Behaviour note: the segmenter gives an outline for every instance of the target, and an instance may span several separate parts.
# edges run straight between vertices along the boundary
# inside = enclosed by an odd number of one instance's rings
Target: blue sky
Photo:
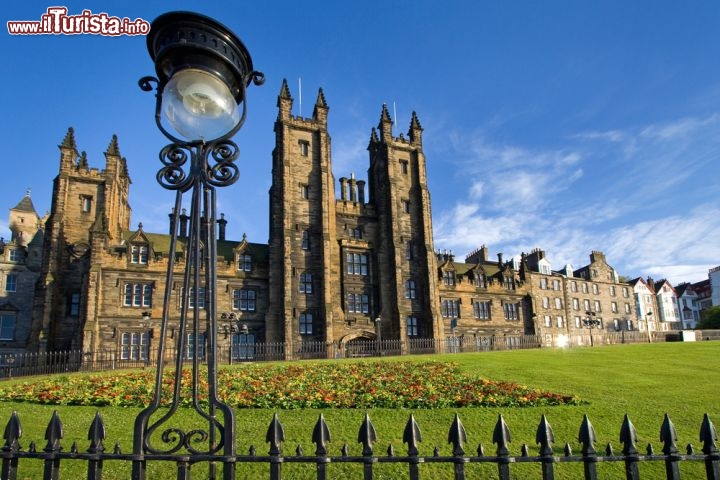
[[[309,116],[320,86],[330,106],[329,120],[335,176],[366,176],[368,139],[386,102],[397,123],[396,134],[407,131],[413,109],[422,123],[434,223],[435,248],[451,250],[460,258],[483,244],[507,257],[536,248],[543,248],[555,268],[586,265],[591,250],[602,250],[621,275],[667,277],[674,283],[706,279],[708,268],[720,265],[720,47],[717,37],[720,2],[630,1],[374,1],[278,2],[146,1],[62,3],[72,15],[84,11],[150,21],[167,10],[191,10],[214,17],[235,31],[251,52],[256,68],[266,74],[266,85],[249,90],[248,121],[235,140],[241,148],[239,183],[219,191],[219,210],[227,215],[229,237],[268,242],[268,195],[276,102],[283,77],[288,79],[295,102],[294,113]],[[9,211],[29,189],[39,214],[49,210],[52,181],[58,169],[58,146],[70,125],[74,127],[79,149],[87,151],[90,166],[103,168],[106,147],[114,133],[130,168],[133,227],[142,222],[146,231],[165,232],[173,195],[155,183],[159,149],[167,143],[153,123],[153,96],[136,87],[139,77],[155,73],[142,36],[51,35],[11,36],[4,25],[7,20],[39,20],[51,4],[31,0],[4,5],[0,49],[3,53],[4,168],[0,177],[0,213]],[[0,234],[8,237],[7,214],[0,214]]]

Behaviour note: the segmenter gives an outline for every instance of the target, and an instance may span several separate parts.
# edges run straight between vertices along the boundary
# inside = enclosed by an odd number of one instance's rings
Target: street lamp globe
[[[214,19],[193,12],[169,12],[158,17],[152,23],[150,33],[147,37],[147,48],[156,68],[160,106],[156,112],[156,121],[165,135],[175,136],[161,126],[161,115],[182,138],[191,141],[209,141],[234,134],[245,120],[245,91],[250,82],[261,84],[264,80],[261,74],[254,71],[251,57],[246,47],[232,31]]]

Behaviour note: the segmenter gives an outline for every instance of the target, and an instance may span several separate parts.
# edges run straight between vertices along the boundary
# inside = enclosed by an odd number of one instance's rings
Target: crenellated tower
[[[278,114],[274,128],[276,141],[272,156],[272,185],[270,191],[269,279],[270,291],[269,307],[266,318],[266,337],[268,341],[284,341],[290,350],[302,340],[333,340],[332,326],[338,297],[336,282],[338,249],[335,234],[336,227],[334,182],[330,157],[330,138],[327,128],[328,106],[321,88],[318,93],[312,117],[302,118],[292,114],[293,99],[285,79],[277,100]]]
[[[413,111],[407,139],[401,133],[398,138],[392,135],[392,121],[386,105],[383,106],[378,127],[372,130],[369,146],[370,166],[368,172],[370,200],[377,212],[377,234],[375,242],[379,275],[380,314],[383,338],[406,338],[408,325],[419,338],[443,338],[442,328],[437,302],[436,282],[434,276],[436,261],[434,253],[430,201],[427,179],[425,159],[422,146],[422,128],[417,116]]]
[[[89,167],[86,152],[78,153],[73,129],[69,128],[61,144],[59,174],[54,178],[51,210],[46,225],[43,249],[43,261],[40,278],[37,288],[30,343],[33,350],[65,350],[73,348],[81,348],[85,318],[88,275],[91,269],[93,252],[107,247],[108,242],[120,242],[122,229],[128,229],[131,211],[128,201],[130,180],[125,159],[120,154],[117,138],[114,134],[105,153],[105,168],[101,170]]]

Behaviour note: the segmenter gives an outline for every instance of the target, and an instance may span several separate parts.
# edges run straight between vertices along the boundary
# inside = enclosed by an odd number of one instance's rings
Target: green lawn
[[[462,369],[485,378],[512,381],[560,393],[576,395],[589,403],[578,406],[413,410],[375,409],[368,412],[377,431],[376,453],[383,453],[391,443],[398,455],[403,454],[402,433],[410,414],[414,414],[422,432],[421,455],[431,455],[436,445],[444,456],[450,454],[447,436],[454,414],[459,413],[468,435],[466,450],[470,455],[481,442],[487,454],[493,454],[492,432],[499,415],[503,415],[512,433],[511,452],[518,456],[523,442],[529,446],[531,455],[536,454],[535,435],[541,415],[545,414],[555,433],[557,455],[561,455],[566,441],[575,453],[579,451],[577,437],[583,414],[587,414],[597,433],[597,448],[601,453],[609,442],[618,453],[622,447],[618,441],[623,415],[627,413],[638,431],[638,449],[643,451],[650,442],[658,453],[662,448],[659,438],[664,413],[668,413],[677,430],[679,448],[691,443],[699,450],[698,436],[704,412],[720,423],[720,400],[717,367],[720,356],[720,342],[699,342],[604,346],[592,348],[526,350],[416,357],[388,358],[384,361],[433,359],[457,362]],[[65,426],[63,446],[67,451],[75,440],[81,451],[87,449],[87,431],[95,412],[100,411],[107,426],[106,448],[111,450],[117,441],[123,452],[130,453],[132,446],[132,422],[139,409],[51,406],[0,402],[0,421],[7,422],[13,409],[18,411],[23,429],[22,446],[26,449],[32,439],[41,451],[45,444],[44,432],[53,410],[57,410]],[[331,432],[330,452],[336,456],[345,442],[353,455],[361,454],[357,436],[365,410],[290,410],[278,412],[286,433],[285,454],[293,454],[298,443],[308,455],[316,449],[311,443],[312,428],[321,412],[324,416]],[[239,453],[245,453],[252,443],[261,455],[267,453],[265,435],[273,410],[236,410]],[[421,478],[451,478],[451,466],[421,465]],[[406,467],[383,464],[375,478],[402,478],[407,476]],[[313,469],[289,464],[284,467],[283,478],[313,478]],[[127,478],[127,466],[106,461],[104,479]],[[358,478],[361,470],[331,464],[328,477]],[[512,468],[517,478],[541,478],[538,465],[517,465]],[[622,464],[600,464],[601,478],[624,478]],[[556,478],[579,478],[579,465],[564,464],[557,467]],[[472,477],[493,478],[494,466],[470,465],[467,470]],[[663,477],[664,465],[660,464],[641,465],[642,478]],[[703,478],[702,464],[682,464],[683,478]],[[261,465],[239,474],[238,478],[266,477],[267,467]],[[39,462],[21,462],[21,478],[35,478],[33,470],[23,470],[23,465]],[[69,474],[62,478],[81,478]],[[193,477],[200,477],[194,468]]]

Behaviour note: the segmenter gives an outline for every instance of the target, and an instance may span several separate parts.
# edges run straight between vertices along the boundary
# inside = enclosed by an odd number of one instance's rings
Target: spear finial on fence
[[[409,419],[404,430],[403,437],[403,443],[408,443],[408,456],[417,456],[419,453],[417,443],[422,441],[420,429],[414,418],[415,417],[411,414]]]
[[[90,426],[88,433],[88,440],[90,441],[90,445],[87,451],[90,453],[102,453],[105,449],[102,441],[106,438],[106,433],[104,423],[99,412],[97,412]]]
[[[553,454],[552,443],[555,443],[554,433],[545,415],[543,414],[536,433],[536,443],[540,445],[540,456],[552,456]]]
[[[667,413],[666,412],[661,428],[660,437],[660,441],[663,442],[663,448],[662,450],[665,455],[677,454],[679,451],[676,444],[677,438],[677,433],[675,428]]]
[[[373,456],[373,444],[377,439],[376,432],[368,414],[366,413],[358,434],[358,443],[361,443],[363,446],[362,456]]]
[[[270,445],[269,455],[281,455],[281,443],[285,440],[283,427],[279,420],[277,413],[275,413],[267,432],[266,437],[266,442],[271,444]]]
[[[622,451],[624,455],[636,455],[638,452],[636,447],[636,443],[638,440],[637,432],[634,426],[630,420],[627,414],[625,414],[621,429],[619,440],[623,445],[623,449]]]
[[[312,438],[312,442],[316,444],[316,448],[315,455],[327,455],[327,443],[331,441],[329,429],[324,419],[323,414],[320,414],[313,431]]]
[[[63,427],[58,412],[55,410],[46,429],[45,438],[47,443],[44,449],[45,452],[56,452],[61,450],[60,441],[63,437]]]
[[[585,414],[582,421],[578,437],[578,441],[582,444],[581,452],[584,456],[593,455],[597,452],[594,445],[597,440],[596,433],[587,415]]]
[[[500,415],[494,429],[492,441],[497,444],[497,456],[509,456],[509,450],[508,445],[511,441],[511,436],[509,428],[505,422],[502,415]]]
[[[463,445],[467,440],[466,432],[458,414],[456,414],[448,435],[448,443],[451,443],[453,446],[453,450],[452,452],[454,456],[463,456],[465,453]]]
[[[17,411],[13,411],[5,429],[3,438],[5,439],[5,443],[2,449],[4,451],[16,451],[20,449],[19,440],[22,435],[22,429]]]
[[[715,428],[707,413],[704,416],[700,431],[700,435],[699,439],[703,442],[702,450],[704,454],[709,455],[718,452],[715,442],[717,441],[717,433]]]

